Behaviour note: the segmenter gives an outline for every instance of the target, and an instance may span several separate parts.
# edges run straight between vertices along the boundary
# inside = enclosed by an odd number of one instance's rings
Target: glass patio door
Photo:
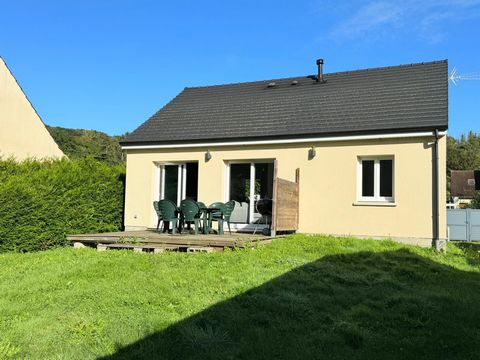
[[[162,186],[163,193],[161,196],[162,199],[167,199],[172,201],[177,204],[181,201],[182,193],[182,188],[181,186],[182,182],[183,164],[179,165],[164,165],[162,171],[163,169],[163,179]]]
[[[273,199],[273,175],[274,165],[273,161],[268,163],[254,163],[254,187],[250,190],[253,191],[253,217],[254,221],[262,217],[257,211],[256,202],[261,199]]]
[[[197,201],[198,185],[198,163],[178,163],[176,164],[162,164],[160,167],[160,199],[168,199],[179,205],[182,200],[188,198]]]
[[[228,191],[227,199],[236,201],[239,203],[232,214],[232,222],[247,224],[251,224],[258,220],[261,216],[256,209],[256,203],[259,199],[266,198],[272,199],[273,195],[273,170],[274,166],[273,162],[233,162],[228,165],[228,179],[229,183],[227,187]]]

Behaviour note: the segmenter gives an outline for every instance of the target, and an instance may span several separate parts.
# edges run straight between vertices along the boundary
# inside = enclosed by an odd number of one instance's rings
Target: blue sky
[[[325,58],[325,72],[331,72],[435,60],[448,58],[450,69],[456,66],[460,73],[480,72],[480,0],[368,1],[280,1],[126,1],[116,0],[76,1],[4,1],[0,15],[0,52],[46,124],[74,128],[96,129],[113,135],[132,131],[185,87],[315,74],[315,58]],[[450,88],[450,134],[455,136],[470,130],[480,132],[480,81],[464,81]]]

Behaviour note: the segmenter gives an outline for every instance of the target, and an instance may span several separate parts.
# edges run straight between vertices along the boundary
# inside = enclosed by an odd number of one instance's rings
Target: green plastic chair
[[[158,207],[162,215],[162,219],[163,223],[167,222],[171,222],[172,224],[172,233],[176,235],[177,226],[178,222],[177,213],[176,215],[177,207],[172,201],[164,199],[165,200],[160,200],[158,203]]]
[[[158,219],[156,230],[158,231],[160,226],[160,224],[162,220],[162,215],[159,208],[158,201],[154,201],[153,204],[153,206],[156,212]]]
[[[202,218],[203,222],[203,226],[202,230],[205,234],[206,229],[206,225],[208,225],[208,223],[206,221],[206,214],[203,213],[203,211],[201,211]],[[197,202],[197,204],[201,210],[201,208],[206,208],[207,206],[202,202]]]
[[[225,204],[221,202],[215,202],[210,205],[209,208],[219,208],[220,210],[221,211],[216,211],[211,213],[209,221],[209,227],[211,230],[212,226],[212,221],[217,221],[218,223],[218,233],[223,236],[224,230],[223,232],[224,214],[226,211]]]
[[[224,219],[227,223],[229,231],[230,236],[231,234],[230,223],[230,219],[231,215],[234,210],[235,206],[235,201],[233,200],[231,200],[226,203],[225,204],[225,210],[223,214],[224,215]]]
[[[197,203],[193,200],[189,199],[186,199],[181,202],[180,207],[181,211],[183,215],[183,221],[188,222],[193,222],[195,226],[195,235],[197,235],[198,234],[199,226],[201,218],[201,213],[200,208]]]

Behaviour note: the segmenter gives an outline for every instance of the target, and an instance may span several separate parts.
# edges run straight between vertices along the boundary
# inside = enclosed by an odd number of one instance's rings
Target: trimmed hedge
[[[12,160],[0,160],[0,252],[11,251],[20,252],[44,250],[66,244],[66,234],[117,231],[122,229],[125,169],[122,165],[110,166],[87,157],[86,159],[72,160],[65,159],[44,161],[29,160],[19,163]]]

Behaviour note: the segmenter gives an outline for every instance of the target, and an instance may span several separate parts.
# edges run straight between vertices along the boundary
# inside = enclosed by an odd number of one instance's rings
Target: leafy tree
[[[480,135],[472,131],[471,131],[466,135],[462,134],[458,139],[449,136],[447,139],[447,199],[451,198],[450,190],[451,182],[451,170],[471,170],[480,169]]]
[[[471,131],[466,137],[463,133],[458,140],[452,137],[448,137],[447,142],[447,170],[465,170],[480,169],[480,135],[477,134]]]

